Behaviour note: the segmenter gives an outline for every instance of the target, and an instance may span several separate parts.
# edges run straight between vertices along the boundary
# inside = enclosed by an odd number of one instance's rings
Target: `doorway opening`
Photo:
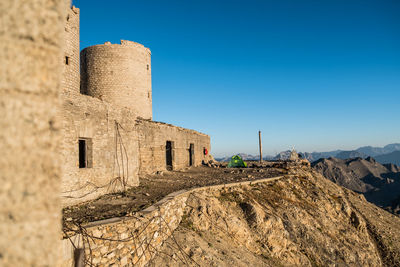
[[[173,142],[171,141],[166,141],[166,166],[167,170],[172,170],[173,168]]]
[[[194,162],[194,145],[192,142],[189,147],[189,166],[193,166]]]

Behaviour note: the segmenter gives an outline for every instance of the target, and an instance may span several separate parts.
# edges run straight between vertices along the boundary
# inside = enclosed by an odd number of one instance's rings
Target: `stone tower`
[[[80,84],[79,57],[80,46],[79,44],[80,38],[79,34],[80,34],[79,29],[80,13],[79,9],[73,6],[74,7],[68,8],[64,32],[65,43],[64,44],[64,56],[63,60],[64,66],[63,71],[62,89],[62,94],[79,93]]]
[[[103,45],[97,45],[85,48],[81,53],[81,93],[89,95],[118,106],[131,108],[138,117],[146,119],[152,119],[152,101],[151,78],[151,53],[149,49],[140,44],[134,42],[121,40],[121,44],[112,44],[108,42]]]

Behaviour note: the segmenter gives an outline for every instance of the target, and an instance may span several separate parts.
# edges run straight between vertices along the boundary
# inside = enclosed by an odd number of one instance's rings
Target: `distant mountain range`
[[[400,143],[396,143],[392,144],[389,144],[383,147],[376,147],[366,146],[358,148],[356,151],[363,153],[370,156],[375,157],[379,155],[387,154],[395,151],[399,151],[400,149]]]
[[[348,151],[341,150],[337,150],[328,152],[314,152],[310,153],[306,152],[301,154],[307,159],[311,162],[315,161],[321,158],[325,158],[334,157],[342,159],[355,158],[359,157],[362,158],[366,158],[370,156],[375,158],[379,162],[381,162],[379,157],[376,157],[382,155],[389,154],[396,151],[400,151],[400,143],[395,143],[393,144],[389,144],[383,147],[377,147],[367,146],[361,147],[357,149]],[[381,163],[395,163],[390,161]],[[389,159],[393,160],[393,156]],[[386,160],[387,157],[382,157]]]
[[[400,143],[395,143],[393,144],[389,144],[383,147],[377,147],[367,146],[361,147],[355,150],[346,151],[344,150],[337,150],[326,152],[301,152],[299,153],[302,157],[307,159],[311,162],[317,161],[322,158],[328,158],[333,157],[341,159],[358,158],[366,158],[370,156],[375,158],[375,160],[381,163],[392,163],[400,166]],[[287,150],[279,153],[275,156],[266,156],[262,158],[265,160],[283,160],[288,158],[291,151]],[[259,155],[251,155],[243,153],[238,154],[245,160],[259,160]],[[230,161],[231,156],[228,157],[216,158],[216,160],[221,161]]]
[[[376,160],[381,163],[392,163],[397,165],[400,166],[400,151],[393,151],[393,152],[386,154],[384,154],[376,156],[375,157]]]

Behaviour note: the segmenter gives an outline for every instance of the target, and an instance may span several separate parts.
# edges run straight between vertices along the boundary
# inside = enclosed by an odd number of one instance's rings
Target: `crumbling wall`
[[[78,8],[71,6],[65,19],[64,34],[63,76],[61,93],[62,105],[61,118],[63,135],[61,151],[62,155],[62,171],[63,175],[61,188],[63,205],[71,205],[95,198],[103,194],[126,189],[131,186],[139,185],[138,174],[138,152],[137,135],[133,129],[134,121],[136,114],[127,108],[122,108],[118,105],[112,106],[108,103],[86,95],[81,94],[80,85],[79,24],[80,13]],[[86,168],[79,168],[79,147],[78,143],[80,138],[90,140],[90,151],[91,165]]]
[[[89,266],[109,266],[114,264],[118,266],[146,266],[157,253],[165,240],[171,235],[181,222],[184,215],[184,211],[191,196],[204,192],[218,194],[222,190],[229,188],[240,187],[253,184],[276,181],[283,177],[276,177],[223,185],[218,185],[188,190],[183,190],[172,193],[152,206],[129,217],[115,218],[90,223],[82,228],[77,228],[67,231],[62,242],[63,246],[63,257],[64,261],[62,266],[72,266],[73,262],[73,256],[77,248],[85,251],[86,264]],[[175,248],[180,249],[178,242]]]
[[[122,190],[139,184],[138,171],[138,155],[139,153],[137,133],[134,128],[136,118],[130,109],[122,108],[117,108],[92,97],[83,95],[77,93],[67,100],[63,100],[63,127],[64,133],[62,145],[63,162],[62,167],[63,172],[62,189],[63,205],[69,205],[78,203],[95,198],[103,194]],[[92,166],[85,168],[79,168],[79,148],[78,141],[80,138],[91,139],[92,161]]]
[[[210,150],[210,141],[208,136],[194,131],[152,121],[151,58],[151,53],[149,49],[138,43],[122,40],[120,45],[108,43],[85,48],[79,56],[79,8],[72,7],[68,10],[64,30],[65,40],[63,76],[61,95],[62,103],[61,119],[63,123],[62,158],[62,205],[71,205],[92,199],[104,194],[125,189],[139,184],[139,174],[151,173],[166,169],[166,157],[165,146],[167,140],[173,142],[173,169],[180,169],[189,166],[189,145],[194,144],[193,165],[198,166],[205,158],[203,148]],[[79,168],[79,139],[90,140],[90,167]]]
[[[173,169],[176,170],[182,169],[189,166],[189,150],[190,144],[194,144],[194,155],[193,166],[198,166],[207,158],[204,154],[204,147],[210,152],[210,136],[191,130],[163,123],[138,119],[136,127],[138,131],[139,139],[139,146],[140,156],[139,163],[140,173],[152,173],[161,170],[166,170],[166,141],[173,141]]]
[[[194,131],[162,123],[138,119],[130,109],[116,107],[89,96],[77,94],[72,98],[63,102],[63,128],[64,132],[62,146],[63,163],[62,168],[63,173],[62,188],[63,205],[70,205],[93,199],[103,194],[114,192],[139,185],[139,175],[149,173],[166,170],[166,141],[173,141],[173,169],[178,170],[189,166],[189,150],[190,144],[194,144],[193,166],[198,166],[207,158],[204,154],[204,147],[210,152],[210,139],[207,135]],[[80,138],[92,139],[92,168],[79,168],[79,149],[78,142]]]
[[[64,22],[67,8],[66,1],[36,0],[1,0],[0,5],[0,63],[0,152],[0,204],[0,266],[55,266],[59,258],[60,215],[61,211],[59,197],[60,173],[58,151],[60,131],[60,122],[56,118],[59,102],[59,95],[62,71],[63,38]]]
[[[109,220],[96,222],[91,225],[86,226],[84,234],[76,235],[62,241],[64,250],[64,257],[65,261],[62,266],[72,266],[73,260],[72,256],[75,251],[75,247],[80,248],[84,248],[85,252],[86,264],[89,266],[109,266],[113,264],[117,266],[145,266],[151,259],[164,240],[168,238],[180,223],[186,203],[188,193],[176,196],[171,196],[160,203],[157,208],[153,207],[145,211],[141,212],[141,216],[122,218],[116,218]]]

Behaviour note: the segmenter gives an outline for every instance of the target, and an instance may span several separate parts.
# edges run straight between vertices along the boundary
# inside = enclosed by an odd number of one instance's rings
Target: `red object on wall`
[[[204,155],[208,155],[208,151],[207,148],[204,148]]]

